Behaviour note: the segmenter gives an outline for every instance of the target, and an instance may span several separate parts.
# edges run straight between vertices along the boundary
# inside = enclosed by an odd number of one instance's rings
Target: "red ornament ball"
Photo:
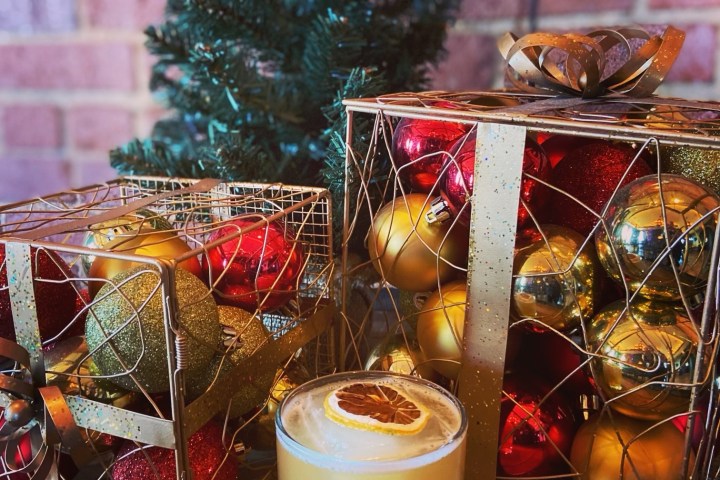
[[[30,464],[33,458],[32,438],[30,431],[21,436],[17,443],[14,455],[12,459],[8,458],[9,451],[3,450],[2,455],[2,460],[0,468],[0,474],[4,480],[28,480],[31,476],[26,472],[18,472],[16,471]],[[0,408],[0,428],[4,425],[5,421],[4,416],[4,409]]]
[[[193,480],[236,479],[238,471],[238,465],[232,454],[226,457],[227,452],[222,440],[222,426],[214,422],[210,422],[188,438],[188,451],[190,467],[193,473]],[[175,455],[174,450],[153,446],[144,448],[142,452],[134,442],[126,441],[119,451],[116,462],[113,466],[111,480],[134,480],[141,479],[176,480]],[[153,467],[157,470],[156,474]]]
[[[564,159],[566,155],[575,149],[582,146],[588,142],[588,139],[584,137],[571,136],[565,135],[551,135],[540,143],[548,158],[552,167],[555,167],[560,161]]]
[[[460,138],[452,148],[451,153],[453,159],[447,169],[447,173],[445,178],[443,195],[453,216],[459,216],[459,221],[468,226],[470,222],[470,210],[468,201],[473,194],[476,134],[472,133],[466,137]],[[528,174],[545,181],[550,180],[551,168],[543,149],[531,139],[527,139],[524,151],[522,170],[524,174]],[[524,175],[521,184],[520,198],[536,213],[545,205],[550,190],[535,180]],[[522,203],[518,206],[518,225],[523,225],[530,217],[528,211]]]
[[[569,456],[576,425],[572,410],[566,399],[556,393],[549,396],[550,387],[533,378],[511,374],[505,377],[503,388],[504,393],[501,402],[500,435],[497,468],[498,476],[532,477],[568,473],[569,467],[561,455]]]
[[[77,293],[71,282],[66,280],[72,278],[69,268],[65,261],[52,251],[31,247],[31,257],[35,304],[39,327],[40,336],[43,341],[49,340],[59,334],[73,318],[75,312]],[[9,289],[6,261],[6,250],[4,244],[0,244],[0,337],[16,341]]]
[[[234,219],[209,236],[208,243],[219,240],[242,231],[240,236],[228,239],[219,245],[209,249],[207,256],[203,258],[203,269],[206,276],[210,281],[219,303],[238,307],[251,311],[258,309],[265,311],[277,309],[290,300],[297,287],[297,282],[304,265],[303,245],[295,239],[295,235],[290,228],[285,228],[280,222],[272,222],[251,231],[246,230],[263,218],[256,216],[248,216]]]
[[[643,158],[638,159],[621,182],[623,176],[638,152],[629,145],[601,140],[589,143],[573,150],[556,166],[553,172],[553,185],[574,197],[599,214],[610,199],[618,184],[625,185],[638,178],[652,173],[651,168]],[[591,232],[599,219],[572,199],[560,192],[553,191],[551,198],[552,207],[549,222],[571,228],[585,236]]]
[[[445,121],[403,118],[399,122],[393,134],[392,143],[393,160],[401,178],[408,182],[410,186],[414,191],[423,193],[430,192],[436,184],[441,173],[447,157],[447,152],[456,140],[469,131],[472,125]]]

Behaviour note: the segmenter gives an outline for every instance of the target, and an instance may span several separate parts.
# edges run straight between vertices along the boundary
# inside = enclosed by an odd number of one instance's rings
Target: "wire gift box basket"
[[[248,452],[274,449],[261,434],[286,388],[333,370],[334,340],[328,329],[334,312],[331,210],[328,190],[296,186],[153,177],[123,177],[113,181],[0,207],[0,297],[2,369],[0,388],[5,420],[0,428],[3,445],[1,465],[10,478],[162,478],[234,478],[240,470],[256,471],[265,460]]]

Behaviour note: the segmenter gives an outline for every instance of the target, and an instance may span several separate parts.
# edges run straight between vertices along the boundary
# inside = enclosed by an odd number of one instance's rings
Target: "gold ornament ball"
[[[425,216],[430,207],[430,199],[424,194],[410,194],[403,197],[399,197],[382,207],[375,216],[368,237],[368,248],[373,265],[386,281],[399,289],[418,292],[436,289],[438,285],[449,280],[467,265],[469,238],[468,230],[457,223],[446,222],[427,223]]]
[[[130,237],[118,237],[106,244],[104,249],[113,252],[158,258],[172,259],[191,251],[190,246],[173,232],[137,232],[137,235]],[[142,264],[128,260],[112,258],[103,256],[96,256],[95,260],[90,267],[88,274],[89,278],[111,279],[117,275]],[[179,263],[178,266],[190,272],[196,276],[201,278],[201,269],[200,264],[196,257],[192,257]],[[89,282],[88,288],[91,298],[94,298],[106,282],[98,280]]]
[[[608,231],[601,227],[596,233],[596,245],[600,262],[612,278],[619,282],[625,280],[630,288],[644,297],[669,301],[680,300],[682,291],[688,299],[700,291],[707,285],[714,234],[719,214],[711,212],[720,205],[720,198],[705,187],[677,175],[663,174],[662,179],[662,199],[657,177],[653,175],[640,178],[621,188],[610,203],[604,219]],[[667,245],[671,246],[668,254]]]
[[[122,388],[105,378],[98,378],[101,374],[90,355],[85,340],[82,336],[75,336],[56,342],[51,349],[45,351],[43,355],[46,373],[47,384],[57,386],[66,395],[75,395],[120,408],[125,408],[137,401],[137,394]]]
[[[552,225],[541,225],[543,236],[535,229],[528,229],[518,236],[515,249],[511,312],[513,320],[532,319],[558,330],[568,332],[578,327],[582,319],[590,319],[596,303],[598,264],[596,256],[591,245],[583,247],[584,237],[572,230],[564,227]],[[525,324],[535,330],[544,328],[532,321]]]
[[[214,382],[225,383],[224,376],[269,341],[270,337],[269,333],[258,317],[239,308],[230,306],[218,306],[219,321],[223,329],[223,347],[225,351],[225,355],[216,355],[206,369],[189,376],[186,382],[190,398],[197,398]],[[274,369],[264,372],[248,372],[246,382],[233,386],[229,396],[229,418],[237,418],[266,400],[272,387],[276,371]],[[221,414],[226,415],[224,410]]]
[[[94,224],[89,227],[87,232],[83,241],[83,246],[94,249],[104,249],[108,243],[119,237],[132,237],[141,231],[169,231],[174,229],[168,220],[152,211],[147,209],[140,209],[135,212],[112,219]],[[93,255],[83,255],[81,261],[84,272],[89,272],[91,265],[96,257]]]
[[[284,398],[297,387],[311,380],[312,376],[302,364],[296,360],[291,360],[285,368],[278,369],[276,373],[275,379],[266,408],[269,414],[274,415],[279,405]]]
[[[681,175],[702,185],[710,189],[715,193],[720,193],[720,151],[712,149],[703,149],[695,147],[683,146],[675,146],[661,148],[661,167],[663,173],[667,173]]]
[[[438,376],[427,362],[414,334],[406,331],[405,334],[399,333],[391,335],[376,345],[370,352],[365,363],[365,370],[376,370],[418,376],[433,381]]]
[[[630,418],[614,413],[611,418],[609,415],[596,415],[581,425],[573,440],[570,457],[571,463],[580,475],[580,480],[616,480],[620,478],[624,480],[674,480],[687,477],[682,473],[682,464],[684,448],[684,435],[670,421],[658,424]],[[691,455],[690,465],[694,464],[694,455]]]
[[[590,364],[596,384],[609,400],[607,405],[619,412],[630,417],[646,420],[661,420],[685,411],[689,408],[691,389],[681,384],[692,384],[699,340],[693,322],[687,318],[682,305],[656,301],[640,300],[634,301],[626,311],[625,299],[608,305],[594,317],[588,328],[588,350],[599,353]]]
[[[440,289],[429,296],[418,316],[417,333],[418,343],[430,366],[441,374],[450,379],[457,378],[460,368],[461,353],[467,300],[466,289],[466,280],[457,280],[443,285]]]
[[[113,382],[129,390],[140,391],[139,387],[128,374],[128,370],[142,387],[150,393],[166,392],[169,388],[168,359],[165,326],[164,301],[159,274],[148,266],[139,266],[117,275],[98,292],[97,299],[91,307],[86,323],[86,340],[93,359],[102,375],[118,375],[111,378]],[[179,331],[187,340],[187,355],[188,375],[195,375],[207,368],[221,341],[221,329],[217,307],[206,286],[194,275],[182,269],[176,269],[175,284]]]

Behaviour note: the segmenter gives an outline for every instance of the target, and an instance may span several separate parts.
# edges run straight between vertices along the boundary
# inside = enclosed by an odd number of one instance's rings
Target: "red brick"
[[[650,8],[684,8],[693,7],[716,6],[720,6],[720,0],[650,0]]]
[[[54,106],[44,105],[11,105],[4,109],[2,122],[6,147],[25,147],[56,148],[62,146],[62,122],[60,110]]]
[[[715,68],[715,57],[714,53],[717,43],[717,33],[716,28],[710,25],[687,25],[678,27],[686,31],[686,38],[681,51],[667,77],[667,81],[694,82],[712,82]]]
[[[23,32],[32,30],[32,4],[27,0],[5,0],[0,3],[0,31],[13,32]]]
[[[110,166],[109,157],[105,156],[96,159],[75,163],[71,167],[74,172],[73,178],[75,179],[71,186],[77,188],[99,183],[103,183],[118,177],[117,172]]]
[[[34,27],[35,31],[63,32],[74,30],[76,26],[75,11],[76,4],[75,0],[33,0],[34,9]]]
[[[70,145],[77,149],[84,150],[108,150],[131,139],[133,135],[133,117],[131,112],[120,108],[97,106],[76,107],[69,111],[67,117],[67,124],[70,140]]]
[[[529,8],[530,2],[526,0],[465,0],[462,4],[459,18],[472,20],[481,19],[512,18],[518,18],[527,17],[530,13]],[[579,1],[572,2],[565,0],[544,0],[539,3],[537,13],[541,22],[543,15],[583,12],[587,13],[618,10],[629,10],[633,4],[633,0],[611,0]]]
[[[102,28],[138,30],[144,29],[147,25],[160,22],[166,2],[165,0],[84,0],[90,24],[94,27]]]
[[[432,83],[434,89],[451,90],[471,90],[486,89],[491,86],[501,57],[496,47],[495,37],[478,35],[450,34],[447,39],[446,46],[449,55],[438,67],[437,71],[433,73]]]
[[[24,200],[38,196],[53,193],[67,189],[69,185],[69,164],[61,158],[52,157],[48,158],[23,156],[21,157],[0,157],[0,163],[4,167],[0,176],[0,201],[8,202]]]
[[[0,87],[13,88],[91,89],[131,90],[133,86],[133,45],[120,43],[65,44],[0,45]]]

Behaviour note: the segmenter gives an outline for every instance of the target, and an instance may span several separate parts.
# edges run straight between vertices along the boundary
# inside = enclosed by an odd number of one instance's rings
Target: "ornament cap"
[[[431,224],[437,223],[442,224],[450,220],[452,217],[451,211],[448,203],[443,197],[437,197],[432,201],[429,210],[425,213],[425,218],[428,223]]]

